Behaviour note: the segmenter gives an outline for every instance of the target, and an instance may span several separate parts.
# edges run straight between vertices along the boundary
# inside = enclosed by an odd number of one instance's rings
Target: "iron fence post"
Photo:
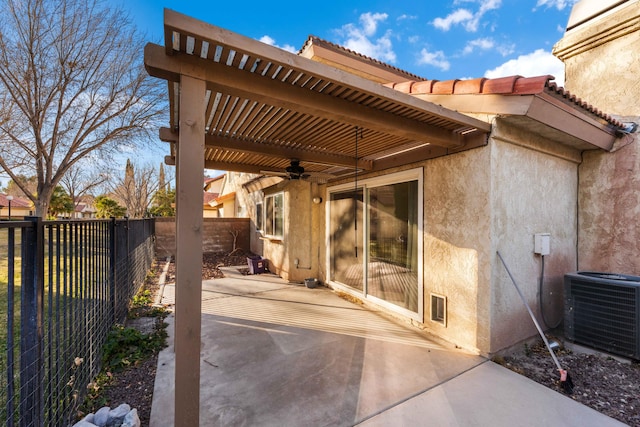
[[[117,316],[116,311],[117,307],[116,294],[116,282],[117,276],[116,259],[116,218],[112,216],[109,226],[109,252],[110,256],[109,279],[109,286],[111,303],[112,321],[115,324]]]
[[[22,234],[22,264],[21,309],[20,388],[20,408],[21,424],[38,426],[43,424],[44,419],[43,358],[43,317],[44,269],[44,240],[42,219],[38,217],[26,217],[25,219],[32,222],[31,226],[24,228]]]

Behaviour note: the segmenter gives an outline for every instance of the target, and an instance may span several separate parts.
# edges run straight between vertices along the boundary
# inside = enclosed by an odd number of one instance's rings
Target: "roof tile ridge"
[[[424,80],[424,78],[415,74],[395,66],[389,64],[385,62],[363,54],[338,44],[319,37],[314,35],[309,35],[302,47],[298,52],[299,55],[314,39],[321,43],[324,43],[342,51],[349,53],[353,55],[372,62],[385,67],[402,73],[415,78],[417,80]]]
[[[577,96],[576,94],[572,93],[563,87],[552,81],[548,81],[546,91],[553,95],[558,95],[570,102],[606,121],[612,125],[619,128],[624,128],[625,126],[622,122],[616,119],[609,114],[606,113],[587,101]]]

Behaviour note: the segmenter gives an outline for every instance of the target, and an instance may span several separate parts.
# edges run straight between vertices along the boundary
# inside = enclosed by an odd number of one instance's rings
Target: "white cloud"
[[[276,44],[274,39],[268,35],[264,35],[258,40],[264,43],[284,50],[293,53],[297,53],[298,49],[291,45],[285,44],[284,46],[280,46]]]
[[[536,8],[543,6],[546,8],[554,8],[554,7],[558,10],[562,10],[566,7],[574,5],[578,0],[538,0],[536,4]]]
[[[492,50],[497,52],[504,57],[509,55],[513,53],[515,48],[513,44],[497,44],[492,38],[489,37],[485,38],[481,38],[469,41],[463,49],[462,54],[467,55],[471,54],[477,50],[485,51]]]
[[[418,17],[415,15],[401,14],[397,19],[397,21],[408,20],[416,20]]]
[[[418,60],[418,64],[424,64],[433,66],[443,71],[449,70],[450,64],[445,55],[442,51],[430,52],[425,48],[423,48],[420,53],[420,56]]]
[[[556,77],[555,83],[560,86],[564,86],[564,64],[551,53],[541,49],[539,49],[533,52],[508,61],[501,65],[491,70],[486,71],[484,76],[488,78],[495,78],[516,75],[521,75],[527,77],[538,76],[550,74]]]
[[[464,8],[458,9],[444,18],[436,18],[432,23],[435,27],[444,31],[448,31],[453,25],[461,24],[467,32],[473,32],[477,31],[481,18],[490,10],[498,9],[501,5],[502,0],[478,0],[473,3],[479,3],[479,7],[477,12],[473,13],[469,10]]]
[[[472,53],[475,49],[486,50],[492,49],[495,45],[493,39],[489,38],[482,38],[469,41],[463,50],[463,54],[467,55],[468,54]]]
[[[513,53],[515,50],[515,46],[514,44],[511,44],[507,45],[497,45],[496,49],[500,55],[504,57],[509,55]]]
[[[469,21],[473,19],[473,14],[466,9],[458,9],[444,18],[435,18],[432,23],[435,27],[444,31],[448,31],[453,25],[458,24]]]
[[[386,13],[372,13],[368,12],[360,15],[360,21],[362,25],[363,31],[366,36],[372,36],[377,32],[378,23],[386,20],[388,16]]]
[[[379,24],[385,22],[389,15],[383,13],[372,13],[368,12],[361,15],[359,19],[360,26],[350,23],[343,26],[339,32],[343,34],[346,38],[341,44],[345,47],[366,56],[372,57],[380,60],[392,63],[396,62],[396,55],[393,49],[391,38],[392,34],[390,30],[386,31],[382,36],[375,38],[379,28]]]

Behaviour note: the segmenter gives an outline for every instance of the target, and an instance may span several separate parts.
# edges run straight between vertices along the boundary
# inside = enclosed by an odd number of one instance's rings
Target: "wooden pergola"
[[[354,173],[379,171],[487,144],[490,124],[425,101],[340,69],[299,56],[169,10],[164,11],[165,47],[150,43],[145,47],[144,60],[149,74],[167,81],[170,113],[170,126],[160,129],[160,138],[170,143],[170,153],[165,162],[176,166],[176,204],[175,419],[182,425],[198,425],[199,420],[202,227],[202,177],[204,168],[255,173],[282,172],[293,159],[298,159],[307,171],[322,174],[324,181],[339,180]],[[354,144],[356,129],[364,136],[358,147]]]

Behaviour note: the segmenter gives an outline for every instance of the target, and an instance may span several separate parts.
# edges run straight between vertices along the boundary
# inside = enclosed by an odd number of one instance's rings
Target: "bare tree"
[[[109,179],[109,175],[106,171],[98,172],[104,168],[94,166],[90,168],[78,162],[69,168],[65,174],[61,179],[60,183],[70,196],[76,206],[80,203],[81,199],[88,194],[105,183]]]
[[[149,165],[141,167],[136,166],[128,159],[127,162],[124,177],[116,182],[111,191],[115,199],[126,207],[128,216],[134,218],[140,218],[146,215],[151,203],[154,194],[157,190],[159,185],[159,176],[155,169]]]
[[[123,11],[100,0],[0,0],[2,15],[0,19],[0,166],[34,202],[37,216],[45,215],[54,189],[72,166],[90,153],[100,150],[100,155],[105,158],[117,151],[120,146],[149,136],[145,129],[156,129],[162,106],[161,87],[150,79],[143,66],[143,40]],[[30,194],[20,176],[37,176],[36,195]]]

